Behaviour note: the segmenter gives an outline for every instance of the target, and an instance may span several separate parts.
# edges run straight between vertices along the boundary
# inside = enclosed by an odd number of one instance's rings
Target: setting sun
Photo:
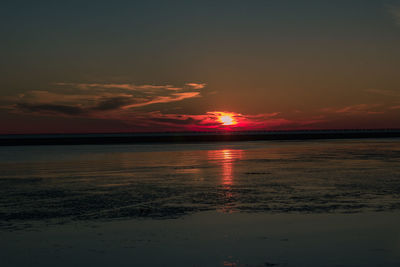
[[[233,118],[231,114],[223,113],[218,117],[219,121],[223,124],[222,125],[228,126],[229,125],[233,125],[237,124],[236,120]]]

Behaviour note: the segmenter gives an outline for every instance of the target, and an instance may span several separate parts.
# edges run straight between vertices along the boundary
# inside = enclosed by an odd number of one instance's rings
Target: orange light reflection
[[[223,186],[224,194],[224,202],[226,203],[222,210],[224,212],[232,212],[232,206],[233,198],[232,187],[234,183],[234,163],[242,158],[243,150],[222,149],[224,150],[209,151],[208,154],[209,160],[219,163],[221,166],[221,185]]]

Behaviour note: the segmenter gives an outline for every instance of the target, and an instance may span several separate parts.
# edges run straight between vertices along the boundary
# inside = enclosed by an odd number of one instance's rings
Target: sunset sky
[[[0,133],[70,133],[233,130],[339,129],[348,128],[400,128],[400,1],[387,0],[285,1],[167,1],[64,1],[2,1],[0,5]]]

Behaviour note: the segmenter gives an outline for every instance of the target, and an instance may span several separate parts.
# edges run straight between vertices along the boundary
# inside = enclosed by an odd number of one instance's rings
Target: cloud
[[[182,93],[173,93],[172,95],[168,96],[160,96],[146,102],[138,103],[127,105],[123,107],[125,109],[137,107],[147,106],[148,105],[160,103],[166,103],[180,101],[188,98],[199,97],[201,93],[197,92],[186,92]]]
[[[359,105],[355,105],[347,106],[343,108],[339,109],[334,112],[338,113],[357,113],[367,111],[368,108],[369,110],[369,105],[365,104],[357,104]]]
[[[92,117],[101,113],[127,110],[157,104],[176,102],[191,98],[201,97],[200,89],[206,84],[191,83],[182,87],[177,87],[170,85],[154,85],[146,84],[142,85],[128,84],[123,83],[119,84],[111,83],[55,83],[59,87],[57,91],[39,90],[33,90],[8,98],[9,103],[5,103],[7,107],[12,107],[15,111],[19,112],[51,114],[60,114],[70,116],[78,116],[87,115]]]
[[[327,113],[346,114],[381,114],[385,112],[381,109],[381,105],[377,104],[358,104],[356,105],[352,105],[344,107],[338,108],[326,108],[322,109],[322,111]]]
[[[86,90],[94,88],[111,89],[119,89],[132,90],[136,89],[135,85],[131,84],[123,84],[103,83],[55,83],[55,85],[62,86],[67,86]]]
[[[18,102],[42,103],[74,103],[74,104],[83,102],[84,101],[91,101],[103,97],[103,94],[100,93],[96,94],[82,94],[70,92],[53,92],[41,90],[32,90],[19,95],[13,98],[13,101]]]
[[[134,100],[130,97],[116,97],[112,98],[107,98],[103,99],[97,103],[97,105],[91,108],[91,110],[106,111],[110,110],[114,110],[119,109],[131,104]]]
[[[400,105],[395,105],[397,106],[392,106],[388,109],[394,110],[396,110],[400,109]]]
[[[168,84],[164,85],[147,84],[139,85],[128,83],[54,83],[58,86],[67,87],[78,88],[82,90],[103,89],[116,89],[132,91],[134,90],[139,91],[161,91],[165,90],[176,91],[187,89],[198,89],[196,90],[203,89],[206,85],[206,83],[186,83],[183,87],[179,87]]]
[[[113,83],[58,83],[54,90],[35,90],[26,92],[8,99],[8,107],[14,112],[41,115],[67,116],[71,117],[88,118],[119,121],[140,131],[163,131],[167,130],[178,131],[248,130],[268,130],[297,129],[311,126],[324,121],[320,118],[294,119],[283,117],[280,112],[274,112],[258,114],[244,114],[227,111],[211,111],[200,114],[173,114],[177,110],[172,111],[173,104],[180,101],[201,97],[201,90],[207,85],[203,83],[187,83],[181,86],[145,84],[139,85],[124,83],[117,84]],[[219,117],[228,115],[234,118],[235,124],[228,126],[223,124]],[[345,107],[334,111],[338,113],[347,112],[356,108]],[[155,104],[164,104],[169,106],[159,106]],[[363,110],[363,106],[357,109]]]
[[[206,85],[206,83],[187,83],[184,85],[191,87],[193,87],[195,89],[201,89],[205,87]]]
[[[387,7],[389,12],[393,17],[393,18],[398,26],[400,26],[400,6],[388,5]]]
[[[196,120],[193,118],[189,117],[184,119],[165,118],[151,118],[152,121],[160,122],[165,123],[177,125],[198,125],[202,121]]]
[[[374,94],[378,94],[380,95],[392,97],[400,97],[400,92],[399,92],[392,90],[376,89],[370,89],[366,90],[366,92]]]
[[[204,114],[164,114],[158,111],[139,115],[137,113],[132,122],[136,124],[143,119],[146,123],[151,123],[153,127],[157,125],[162,129],[170,129],[186,131],[207,131],[230,130],[240,131],[241,130],[249,131],[256,130],[275,130],[300,128],[309,127],[312,125],[326,121],[321,119],[296,120],[292,120],[285,118],[277,117],[280,113],[276,112],[263,114],[248,115],[225,111],[217,111],[207,112]],[[229,126],[224,126],[217,117],[225,114],[229,114],[235,118],[237,124]]]
[[[87,112],[79,106],[58,105],[52,104],[33,104],[23,103],[19,103],[15,105],[16,108],[23,111],[32,113],[51,114],[60,114],[73,116],[80,115],[81,115]]]

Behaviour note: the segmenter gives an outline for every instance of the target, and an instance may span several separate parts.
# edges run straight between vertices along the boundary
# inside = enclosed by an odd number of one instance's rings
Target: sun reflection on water
[[[234,195],[232,191],[233,186],[235,181],[234,172],[234,166],[235,162],[241,159],[242,157],[243,150],[224,149],[220,150],[208,151],[208,156],[209,160],[221,165],[221,183],[223,190],[223,196],[225,204],[222,209],[222,212],[233,212],[232,208],[234,200]]]

